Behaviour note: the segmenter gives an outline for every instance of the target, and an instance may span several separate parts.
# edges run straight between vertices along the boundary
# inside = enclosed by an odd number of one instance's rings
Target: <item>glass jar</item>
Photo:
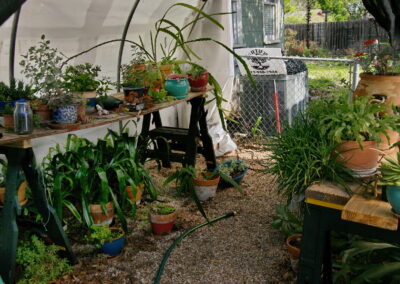
[[[14,129],[17,134],[29,134],[33,132],[33,114],[28,102],[23,99],[21,99],[16,102],[16,106],[14,112]]]

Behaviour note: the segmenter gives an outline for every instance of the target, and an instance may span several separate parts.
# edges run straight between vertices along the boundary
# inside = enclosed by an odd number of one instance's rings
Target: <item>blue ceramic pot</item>
[[[236,183],[240,185],[244,176],[248,170],[248,168],[246,168],[241,174],[232,178]],[[222,179],[221,180],[221,187],[224,188],[232,187],[234,186],[230,183]],[[229,165],[232,163],[232,160],[230,160],[225,162],[221,165]],[[242,160],[238,160],[238,162],[243,162]],[[217,168],[217,169],[221,166],[220,164]]]
[[[0,101],[0,110],[3,110],[6,106],[7,105],[12,105],[10,106],[14,108],[16,104],[16,101]]]
[[[172,75],[165,80],[165,90],[167,90],[169,95],[174,97],[178,99],[182,99],[186,98],[190,88],[189,82],[188,82],[187,78],[179,77],[181,76]]]
[[[389,202],[397,214],[400,214],[400,186],[388,185],[386,187],[386,195]]]
[[[90,98],[86,100],[88,101],[87,102],[86,106],[89,107],[95,107],[97,102],[97,98]]]
[[[53,113],[53,120],[57,123],[63,124],[74,123],[77,121],[77,105],[67,105],[65,106],[61,106],[56,108],[56,109]]]
[[[125,243],[125,236],[122,236],[110,242],[105,242],[101,247],[101,249],[104,253],[109,255],[113,257],[116,256],[120,254]]]

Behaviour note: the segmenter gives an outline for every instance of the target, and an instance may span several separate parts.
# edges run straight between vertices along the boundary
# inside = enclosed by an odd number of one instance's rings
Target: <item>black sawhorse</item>
[[[196,154],[201,153],[205,158],[208,170],[214,170],[216,166],[216,160],[212,140],[208,132],[206,120],[207,111],[204,110],[205,100],[204,96],[193,98],[189,101],[192,107],[191,111],[189,129],[184,128],[164,127],[163,128],[159,111],[157,111],[144,115],[141,137],[149,137],[152,141],[155,141],[153,149],[147,149],[144,159],[149,157],[160,159],[164,167],[170,167],[172,162],[179,162],[184,166],[188,165],[195,166]],[[156,128],[150,131],[151,116],[153,116],[153,122]]]
[[[6,284],[14,283],[15,274],[16,254],[18,238],[18,226],[16,222],[16,218],[20,211],[20,207],[16,193],[20,179],[20,173],[22,169],[31,190],[34,203],[45,223],[45,228],[49,237],[58,245],[64,247],[65,251],[62,252],[69,260],[71,264],[75,264],[76,260],[67,237],[57,216],[53,208],[48,204],[45,191],[42,184],[42,177],[40,171],[36,168],[33,151],[31,147],[23,148],[17,148],[1,146],[0,153],[5,154],[8,161],[8,166],[6,178],[6,189],[4,207],[0,214],[0,273],[1,277]]]

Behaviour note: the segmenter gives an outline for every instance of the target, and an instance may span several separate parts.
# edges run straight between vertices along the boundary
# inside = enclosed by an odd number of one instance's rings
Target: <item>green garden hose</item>
[[[175,240],[167,250],[164,255],[157,272],[155,277],[154,284],[158,284],[161,278],[162,273],[163,273],[166,262],[174,247],[183,239],[188,235],[194,231],[206,225],[208,225],[224,219],[227,218],[235,216],[236,212],[232,212],[214,219],[195,226],[188,230],[182,234],[176,239]]]

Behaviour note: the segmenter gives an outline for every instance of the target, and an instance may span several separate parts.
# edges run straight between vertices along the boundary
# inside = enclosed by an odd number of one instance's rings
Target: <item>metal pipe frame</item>
[[[19,19],[21,8],[21,6],[15,13],[13,21],[11,35],[10,39],[9,62],[9,73],[10,87],[15,78],[14,70],[15,58],[15,53],[16,39],[18,27]]]
[[[121,68],[121,66],[123,51],[125,42],[127,34],[131,21],[140,1],[141,0],[136,0],[129,14],[122,34],[119,52],[118,56],[117,73],[117,91],[120,92]]]

